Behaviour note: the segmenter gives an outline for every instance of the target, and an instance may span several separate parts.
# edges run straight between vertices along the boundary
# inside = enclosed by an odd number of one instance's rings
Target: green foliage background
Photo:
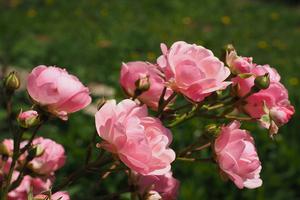
[[[272,199],[276,200],[291,199],[300,199],[300,132],[299,100],[300,70],[300,5],[287,3],[293,1],[217,0],[174,0],[170,1],[154,0],[77,0],[69,1],[47,0],[0,0],[0,56],[6,64],[28,69],[41,64],[60,66],[75,74],[84,82],[97,82],[106,84],[117,88],[117,98],[123,98],[118,82],[121,61],[143,60],[154,61],[160,54],[159,43],[164,42],[169,45],[176,41],[181,40],[202,45],[213,50],[218,57],[224,44],[233,43],[241,55],[253,56],[256,63],[263,64],[267,63],[276,68],[282,76],[282,81],[290,91],[290,98],[296,109],[296,114],[289,124],[282,128],[274,141],[270,140],[266,132],[253,125],[247,127],[252,130],[263,165],[262,177],[264,184],[261,188],[254,190],[239,190],[230,182],[225,183],[219,178],[216,166],[208,163],[191,163],[174,162],[174,174],[181,182],[180,199]],[[63,144],[67,151],[68,161],[65,167],[58,172],[58,182],[65,176],[82,165],[86,147],[94,130],[94,119],[82,113],[71,115],[68,123],[56,121],[42,129],[41,136],[52,138]],[[101,195],[121,190],[126,182],[124,174],[114,174],[105,182],[99,183],[99,176],[90,174],[68,188],[73,200],[100,199]],[[180,148],[192,141],[203,127],[204,122],[200,119],[195,119],[187,124],[179,127],[173,131],[175,139],[174,146]],[[24,94],[17,94],[16,102],[25,108],[29,106],[28,100],[24,99]],[[0,122],[0,138],[8,137],[6,123]],[[4,120],[4,110],[0,110],[0,120]],[[124,199],[128,198],[125,194]]]

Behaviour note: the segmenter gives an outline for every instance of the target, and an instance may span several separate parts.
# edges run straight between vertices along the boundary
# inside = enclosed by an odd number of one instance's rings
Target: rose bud
[[[270,76],[267,72],[266,74],[261,76],[257,76],[254,81],[254,86],[259,90],[263,89],[267,89],[269,87],[270,83]]]
[[[209,96],[213,92],[225,89],[231,82],[225,81],[230,74],[230,70],[216,57],[215,57],[211,51],[201,46],[198,46],[194,44],[190,44],[180,41],[173,44],[169,50],[165,44],[161,44],[161,47],[163,55],[158,58],[157,61],[158,64],[165,73],[167,82],[169,87],[175,91],[180,92],[190,100],[195,102],[199,102],[203,101],[205,97]]]
[[[142,174],[163,174],[169,171],[171,167],[171,162],[175,161],[175,153],[169,146],[172,140],[172,135],[169,129],[165,128],[159,119],[148,116],[146,105],[140,106],[135,102],[126,98],[118,104],[113,100],[109,101],[96,113],[95,118],[96,128],[99,135],[104,141],[99,146],[117,155],[123,163],[131,169]]]
[[[7,77],[5,77],[4,81],[4,85],[7,90],[9,91],[13,91],[17,90],[20,86],[20,79],[17,73],[18,72],[12,71],[14,72],[10,72]]]
[[[27,89],[30,96],[34,102],[47,112],[60,118],[64,120],[68,120],[68,114],[76,112],[84,108],[91,103],[91,98],[89,95],[89,89],[80,82],[77,77],[69,74],[66,70],[56,67],[48,67],[41,65],[33,69],[31,73],[29,74],[27,84]]]
[[[18,116],[17,120],[20,126],[24,128],[30,128],[37,125],[40,121],[38,112],[33,110],[29,110],[24,112],[21,111],[19,115]]]
[[[219,166],[222,171],[228,178],[234,182],[237,187],[241,189],[245,187],[250,189],[259,187],[262,185],[262,181],[260,178],[261,164],[254,145],[254,140],[246,130],[239,129],[240,125],[239,121],[233,121],[230,125],[222,127],[219,137],[215,141],[214,145],[214,149],[216,156],[216,160]]]

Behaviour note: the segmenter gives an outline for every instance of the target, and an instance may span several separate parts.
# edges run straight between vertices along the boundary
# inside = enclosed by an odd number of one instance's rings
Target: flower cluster
[[[96,171],[100,168],[102,180],[106,178],[111,172],[123,170],[127,175],[131,195],[136,198],[150,200],[176,200],[179,192],[179,181],[173,177],[172,164],[175,160],[190,161],[194,162],[204,160],[218,164],[221,176],[231,180],[238,188],[257,188],[263,184],[260,175],[262,165],[255,147],[254,136],[248,131],[241,128],[241,122],[255,122],[268,130],[271,137],[278,133],[279,128],[290,120],[295,111],[289,100],[287,90],[280,81],[280,76],[276,70],[268,65],[255,64],[252,58],[239,56],[233,46],[228,46],[223,62],[208,49],[204,47],[180,41],[168,48],[165,44],[161,44],[162,55],[157,58],[156,63],[137,61],[122,64],[119,83],[128,97],[118,103],[115,99],[102,101],[95,113],[95,125],[97,133],[101,140],[96,146],[103,149],[95,161],[90,161],[95,141],[95,136],[87,148],[87,158],[84,169],[73,174],[57,188],[54,186],[55,174],[65,163],[66,158],[64,147],[52,140],[36,136],[39,127],[50,119],[57,118],[68,121],[68,115],[83,109],[92,102],[89,91],[75,76],[71,75],[65,70],[57,67],[38,66],[28,75],[27,90],[33,105],[31,110],[20,112],[17,118],[19,132],[13,134],[14,139],[4,139],[0,146],[0,181],[4,197],[10,200],[24,200],[28,198],[36,200],[70,200],[69,194],[60,190],[88,171]],[[173,134],[170,129],[194,117],[201,117],[214,120],[212,124],[208,124],[202,134],[181,151],[172,146]],[[9,98],[20,85],[16,73],[11,73],[5,80],[6,94]],[[209,147],[213,150],[210,158],[199,158],[197,152]],[[33,130],[30,140],[23,138],[23,132]]]

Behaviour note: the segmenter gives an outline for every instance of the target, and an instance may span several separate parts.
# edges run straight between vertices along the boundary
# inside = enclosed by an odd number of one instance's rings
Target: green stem
[[[168,105],[177,95],[177,94],[178,93],[174,92],[165,100],[163,99],[162,103],[159,105],[157,116],[161,116],[161,115],[164,110]],[[164,98],[164,96],[162,97]]]
[[[107,165],[115,160],[110,157],[109,157],[106,159],[102,160],[101,158],[92,163],[89,164],[84,166],[80,169],[74,172],[68,177],[60,184],[57,186],[53,188],[52,192],[54,193],[61,190],[62,189],[68,186],[88,173],[90,168],[98,167]]]

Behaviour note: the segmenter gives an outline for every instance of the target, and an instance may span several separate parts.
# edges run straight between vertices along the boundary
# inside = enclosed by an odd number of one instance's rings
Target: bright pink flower
[[[36,173],[44,175],[49,175],[63,166],[66,158],[65,153],[63,146],[50,139],[45,139],[41,137],[40,137],[33,140],[33,145],[37,145],[40,149],[42,154],[36,157],[31,161],[29,163],[29,167]]]
[[[154,197],[158,195],[155,195],[155,191],[156,192],[165,200],[173,200],[177,197],[180,184],[178,180],[173,177],[171,172],[168,172],[167,174],[155,176],[156,175],[149,175],[145,176],[138,174],[137,177],[137,183],[139,191],[141,195],[144,195],[150,192],[150,193],[155,196],[151,199],[155,199]]]
[[[172,135],[170,131],[162,125],[159,119],[150,117],[148,117],[146,106],[139,106],[133,100],[125,99],[118,104],[113,100],[109,101],[97,112],[95,117],[97,130],[100,137],[105,140],[102,144],[102,147],[114,153],[118,154],[119,158],[130,168],[137,172],[145,175],[148,174],[163,174],[171,169],[170,163],[175,160],[175,154],[173,150],[169,148],[169,146],[172,140]]]
[[[226,57],[226,62],[230,68],[233,73],[236,74],[247,73],[251,72],[251,70],[257,65],[251,62],[253,61],[252,57],[246,57],[238,56],[236,52],[237,51],[231,51]]]
[[[37,195],[44,191],[49,190],[52,184],[52,181],[49,179],[34,178],[27,175],[23,178],[23,179],[20,185],[15,189],[8,194],[8,200],[27,200],[28,195],[31,189],[32,189],[33,195]],[[16,178],[18,174],[19,173],[14,173],[13,178]]]
[[[61,192],[57,192],[51,195],[51,199],[49,199],[49,196],[44,194],[40,194],[34,197],[34,200],[70,200],[70,198],[68,192],[60,191]]]
[[[41,65],[34,68],[28,77],[27,88],[29,94],[34,101],[42,106],[47,107],[47,111],[65,120],[68,118],[67,114],[75,112],[80,110],[87,106],[91,101],[88,88],[83,85],[75,76],[68,74],[66,70],[60,68],[54,67],[48,67]]]
[[[234,182],[237,187],[241,189],[245,187],[248,188],[256,188],[262,186],[262,181],[260,178],[261,164],[254,145],[254,140],[246,130],[239,129],[240,125],[239,121],[233,121],[230,125],[222,127],[219,137],[216,140],[214,144],[214,148],[216,155],[216,159],[218,163],[221,170]]]
[[[225,80],[230,74],[230,70],[216,57],[215,57],[211,51],[201,46],[194,45],[181,41],[180,41],[173,44],[169,50],[167,48],[165,44],[162,44],[161,47],[163,55],[158,58],[157,62],[162,69],[165,73],[169,86],[174,90],[180,92],[187,97],[192,100],[196,102],[200,102],[201,101],[215,91],[224,89],[232,82],[225,82]]]
[[[129,96],[133,97],[136,89],[135,83],[139,80],[147,77],[149,78],[150,88],[139,96],[138,97],[139,100],[147,105],[152,109],[157,110],[158,106],[158,102],[165,86],[165,81],[163,77],[164,76],[160,70],[154,65],[150,63],[137,61],[135,62],[123,63],[121,71],[120,82],[121,85],[124,90]],[[171,95],[171,90],[168,89],[165,96],[166,98]]]

